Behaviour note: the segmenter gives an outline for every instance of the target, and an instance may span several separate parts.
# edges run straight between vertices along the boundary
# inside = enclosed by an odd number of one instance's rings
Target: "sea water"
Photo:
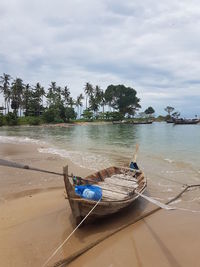
[[[137,162],[139,166],[145,173],[148,179],[148,183],[152,193],[156,197],[158,191],[169,197],[173,196],[174,188],[178,185],[200,183],[200,125],[176,125],[164,123],[155,123],[144,125],[114,125],[110,124],[100,125],[78,125],[67,127],[30,126],[16,127],[0,127],[0,143],[35,143],[39,145],[38,152],[45,153],[55,154],[68,159],[82,167],[88,168],[94,171],[114,165],[117,166],[122,166],[132,160],[136,144],[139,144],[139,151],[137,157]],[[158,199],[162,198],[160,193]]]

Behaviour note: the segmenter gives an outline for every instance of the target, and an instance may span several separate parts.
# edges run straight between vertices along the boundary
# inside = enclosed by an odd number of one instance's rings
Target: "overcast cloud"
[[[110,84],[124,84],[136,89],[140,98],[143,109],[151,105],[156,109],[157,113],[163,113],[164,106],[169,105],[175,106],[184,116],[200,115],[200,6],[199,1],[193,0],[164,0],[160,2],[153,0],[128,0],[124,1],[114,0],[41,0],[28,1],[24,0],[0,0],[0,75],[4,72],[9,74],[13,77],[21,77],[25,82],[33,84],[39,81],[47,88],[50,81],[56,81],[60,86],[68,85],[74,97],[83,92],[83,86],[88,81],[95,85],[100,85],[104,90]]]

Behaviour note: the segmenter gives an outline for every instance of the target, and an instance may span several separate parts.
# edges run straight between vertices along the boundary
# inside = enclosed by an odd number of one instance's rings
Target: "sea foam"
[[[98,155],[91,153],[79,151],[68,151],[64,149],[52,148],[38,148],[38,151],[41,153],[45,153],[57,155],[63,158],[65,158],[69,159],[75,164],[79,165],[80,167],[87,168],[92,170],[96,170],[110,166],[111,164],[108,159],[102,156],[103,155]]]
[[[24,137],[8,136],[0,136],[0,143],[7,143],[14,144],[18,143],[16,144],[23,143],[29,143],[42,145],[46,143],[45,142],[40,140],[34,139],[28,137]]]

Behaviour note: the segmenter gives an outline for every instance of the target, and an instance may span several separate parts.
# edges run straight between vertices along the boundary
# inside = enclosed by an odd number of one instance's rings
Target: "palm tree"
[[[0,76],[0,92],[2,92],[4,96],[5,106],[5,114],[6,112],[6,107],[9,113],[10,98],[11,96],[10,84],[11,76],[8,74],[3,73],[3,76]]]
[[[44,87],[41,86],[39,82],[38,82],[35,87],[35,95],[34,93],[35,97],[35,105],[34,110],[35,108],[35,115],[36,115],[40,116],[41,114],[41,106],[43,109],[43,96],[45,96],[45,92]],[[41,105],[42,103],[42,107]]]
[[[13,81],[11,89],[11,107],[17,115],[17,112],[20,107],[20,117],[21,115],[21,110],[23,107],[23,97],[24,87],[23,80],[21,78],[17,78]]]
[[[63,97],[64,106],[66,107],[69,101],[70,94],[70,90],[69,89],[66,85],[63,90],[62,89],[61,94]]]
[[[94,95],[91,95],[90,99],[89,100],[90,108],[89,106],[90,110],[94,111],[96,117],[96,114],[98,110],[99,106],[98,108],[99,105],[97,101],[97,97],[96,99]]]
[[[101,102],[102,98],[102,92],[101,88],[97,85],[96,84],[95,88],[90,96],[89,102],[90,104],[90,109],[94,111],[95,115],[97,115],[97,111],[99,110],[99,106]]]
[[[26,111],[24,112],[26,117],[27,116],[29,115],[30,104],[31,94],[31,88],[29,84],[26,84],[24,89],[23,96],[23,109]]]
[[[62,90],[60,86],[57,86],[56,89],[56,102],[59,103],[61,102],[61,94]]]
[[[55,104],[56,100],[55,97],[56,99],[56,95],[57,89],[56,82],[51,82],[49,89],[48,87],[48,92],[46,97],[47,99],[48,106],[50,106],[54,104]]]
[[[70,97],[68,103],[71,108],[73,108],[73,107],[75,104],[75,102],[72,97]]]
[[[91,84],[87,82],[84,88],[84,91],[86,95],[86,110],[87,108],[87,97],[89,97],[89,99],[92,95],[94,91],[92,84]]]
[[[105,95],[103,91],[104,90],[101,90],[100,95],[100,105],[102,106],[103,116],[103,120],[104,118],[104,109],[106,104]]]
[[[78,108],[78,114],[80,118],[80,113],[82,112],[79,112],[79,107],[82,107],[83,103],[82,105],[82,101],[84,98],[82,94],[82,92],[77,98],[76,104]]]
[[[44,109],[43,103],[44,105],[44,96],[46,96],[46,93],[44,87],[40,86],[39,94],[42,102],[42,106]]]

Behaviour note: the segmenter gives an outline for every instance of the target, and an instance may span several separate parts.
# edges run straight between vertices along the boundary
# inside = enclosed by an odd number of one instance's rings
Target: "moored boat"
[[[111,123],[116,124],[132,124],[136,125],[141,124],[152,124],[153,122],[153,120],[148,120],[144,121],[140,120],[128,120],[126,121],[114,121]]]
[[[149,120],[147,121],[133,121],[129,123],[131,124],[152,124],[153,122],[153,120]]]
[[[174,119],[169,119],[165,121],[167,122],[165,123],[174,123]]]
[[[93,221],[96,219],[112,214],[116,213],[122,210],[128,206],[132,203],[139,197],[138,193],[142,193],[145,189],[147,185],[147,181],[144,174],[141,170],[133,170],[129,168],[121,167],[109,167],[86,177],[87,178],[76,177],[78,183],[84,185],[94,185],[100,187],[102,191],[102,197],[100,201],[97,206],[90,215],[88,221]],[[75,186],[71,178],[68,174],[68,168],[67,165],[64,169],[64,178],[65,186],[69,202],[71,207],[72,213],[77,225],[81,222],[81,221],[89,212],[93,208],[96,203],[96,201],[88,199],[82,198],[75,193]]]
[[[186,124],[198,124],[200,121],[199,119],[181,119],[183,118],[174,120],[174,123],[177,124],[183,125]]]

